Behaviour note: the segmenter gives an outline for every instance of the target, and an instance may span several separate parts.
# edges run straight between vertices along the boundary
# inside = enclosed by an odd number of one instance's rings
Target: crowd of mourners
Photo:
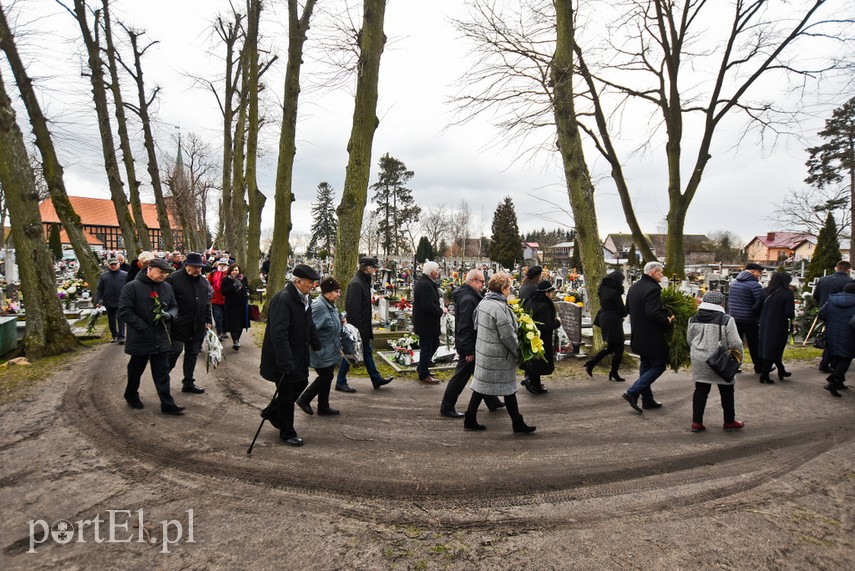
[[[144,408],[138,392],[142,372],[149,364],[163,413],[178,414],[184,411],[171,397],[169,376],[183,352],[182,392],[196,394],[205,392],[194,380],[195,363],[209,329],[223,341],[231,336],[233,349],[239,351],[241,334],[249,325],[249,287],[239,264],[226,253],[218,256],[174,252],[168,257],[145,252],[128,264],[119,256],[106,260],[108,268],[99,281],[95,302],[106,309],[113,341],[122,344],[130,357],[125,398],[131,408]],[[364,257],[346,289],[344,314],[336,308],[343,286],[333,277],[323,278],[312,266],[296,264],[285,287],[271,298],[261,352],[260,375],[275,384],[273,400],[260,413],[290,446],[304,445],[295,428],[295,407],[309,415],[334,416],[341,412],[330,405],[331,390],[349,394],[358,390],[347,381],[352,361],[363,361],[374,391],[394,381],[378,372],[372,349],[372,280],[379,267],[376,258]],[[517,320],[510,305],[515,280],[501,271],[487,278],[485,267],[468,270],[463,284],[453,290],[456,368],[444,391],[438,413],[449,418],[462,418],[465,430],[485,430],[476,417],[482,401],[491,412],[505,407],[515,433],[530,434],[537,428],[524,422],[516,396],[519,385],[537,396],[548,392],[542,378],[554,372],[553,333],[562,325],[554,301],[556,289],[541,266],[527,267],[517,294],[524,309],[531,314],[544,342],[545,358],[521,362]],[[741,430],[745,424],[735,417],[735,374],[723,375],[710,360],[722,346],[742,362],[744,341],[760,384],[773,384],[791,377],[782,360],[796,309],[790,273],[773,271],[765,288],[760,285],[763,268],[750,262],[731,284],[727,297],[719,290],[706,291],[685,333],[690,351],[694,388],[691,432],[704,432],[704,411],[713,384],[719,389],[725,431]],[[623,320],[629,316],[631,327],[630,349],[639,356],[639,375],[621,396],[636,413],[662,408],[651,388],[667,367],[669,347],[665,337],[675,318],[662,304],[663,264],[650,261],[641,277],[625,291],[623,274],[617,270],[604,277],[597,292],[601,306],[593,324],[601,329],[604,347],[585,362],[585,370],[591,377],[599,363],[610,356],[609,381],[626,382],[619,374],[626,343]],[[851,264],[841,260],[834,274],[818,280],[813,292],[828,341],[819,368],[828,375],[824,389],[837,398],[845,388],[845,375],[855,354],[855,281],[849,276]],[[440,345],[440,320],[448,312],[439,283],[440,267],[434,262],[426,261],[412,287],[412,326],[419,339],[418,381],[432,386],[440,383],[430,372],[433,354]],[[343,357],[342,340],[350,335],[359,354]],[[457,410],[457,402],[468,383],[472,393],[464,413]],[[526,375],[518,385],[517,371],[521,365]],[[313,300],[310,293],[319,286],[320,294]],[[310,384],[310,368],[317,374]]]

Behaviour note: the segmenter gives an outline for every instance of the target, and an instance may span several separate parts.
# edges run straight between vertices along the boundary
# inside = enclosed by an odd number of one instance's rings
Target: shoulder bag
[[[726,316],[720,316],[718,320],[719,336],[719,344],[716,350],[706,361],[712,370],[721,378],[728,383],[733,382],[735,375],[741,364],[741,361],[738,356],[738,352],[730,350],[722,336],[722,322]]]

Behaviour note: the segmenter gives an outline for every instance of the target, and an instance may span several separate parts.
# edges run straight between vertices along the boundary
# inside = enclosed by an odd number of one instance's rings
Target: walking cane
[[[254,445],[256,442],[264,423],[268,419],[263,416],[261,422],[249,447],[247,451],[247,455],[251,455]],[[284,380],[285,374],[283,374],[281,379],[276,385],[276,389],[269,405],[268,404],[268,409],[276,399],[278,395],[281,382]]]
[[[812,325],[803,341],[802,347],[805,347],[808,340],[809,340],[810,336],[814,329],[818,320],[818,315],[817,315],[814,320]]]

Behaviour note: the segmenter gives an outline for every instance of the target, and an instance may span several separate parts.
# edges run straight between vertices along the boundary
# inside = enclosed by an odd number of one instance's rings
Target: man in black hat
[[[374,258],[364,257],[359,259],[359,269],[347,288],[345,307],[348,322],[358,329],[362,341],[363,359],[373,386],[375,390],[391,382],[393,377],[383,378],[378,371],[374,360],[372,347],[370,341],[373,337],[371,318],[372,310],[371,306],[372,278],[378,266]],[[347,376],[350,366],[346,359],[342,359],[337,377],[335,390],[350,393],[357,391],[348,384]]]
[[[313,321],[309,293],[321,276],[310,266],[300,264],[293,269],[293,279],[271,299],[268,314],[268,324],[264,335],[261,356],[260,373],[263,378],[278,384],[278,395],[262,413],[262,417],[270,421],[272,425],[280,430],[280,438],[289,446],[303,446],[303,441],[294,429],[294,406],[297,399],[308,385],[310,347],[316,350],[321,349]]]
[[[170,327],[178,312],[172,286],[164,281],[172,269],[170,264],[164,260],[156,258],[151,261],[139,275],[124,286],[119,300],[119,316],[127,325],[127,335],[125,353],[131,356],[127,368],[128,377],[124,397],[131,408],[140,409],[145,408],[138,393],[141,377],[147,364],[151,364],[151,373],[161,404],[161,412],[168,414],[181,414],[185,409],[176,404],[171,396],[169,375]]]
[[[201,351],[206,331],[212,324],[211,306],[208,281],[201,275],[205,262],[199,253],[189,253],[183,263],[183,268],[172,273],[166,280],[173,288],[178,310],[178,316],[172,325],[172,344],[169,356],[170,371],[174,368],[180,355],[184,351],[182,392],[200,394],[206,391],[195,383],[194,373],[198,355]]]

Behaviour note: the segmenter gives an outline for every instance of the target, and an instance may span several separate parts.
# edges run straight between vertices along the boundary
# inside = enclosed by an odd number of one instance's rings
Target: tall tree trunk
[[[247,216],[245,168],[245,151],[248,104],[248,81],[245,73],[240,94],[240,101],[238,115],[235,127],[232,174],[232,187],[230,210],[226,213],[227,219],[227,248],[240,263],[245,263]],[[228,232],[228,219],[231,219],[231,233]],[[245,51],[241,59],[246,64]]]
[[[380,61],[385,43],[384,24],[386,0],[363,0],[363,23],[359,40],[359,61],[355,105],[351,135],[347,148],[349,156],[342,198],[337,210],[339,229],[336,241],[335,264],[334,276],[341,283],[347,283],[357,268],[359,243],[370,175],[373,138],[379,121],[376,115]],[[340,298],[340,306],[345,301]]]
[[[49,131],[47,122],[33,88],[32,81],[28,75],[18,52],[4,13],[0,8],[0,48],[6,55],[30,120],[38,149],[42,158],[42,168],[54,208],[68,236],[82,269],[86,282],[92,287],[97,284],[100,274],[97,257],[91,249],[83,233],[81,220],[70,203],[64,184],[62,167],[58,159]]]
[[[557,38],[551,73],[554,90],[554,114],[556,122],[558,144],[563,164],[570,203],[576,225],[576,241],[580,250],[589,295],[588,302],[591,315],[595,315],[599,308],[599,300],[595,294],[606,272],[606,268],[600,241],[592,185],[588,168],[585,161],[574,103],[573,76],[573,49],[575,38],[573,0],[554,0],[556,12],[556,28]],[[597,337],[595,345],[601,343]]]
[[[258,33],[261,8],[261,0],[247,0],[248,29],[244,49],[248,52],[247,63],[248,61],[247,77],[249,84],[247,153],[246,162],[246,182],[249,211],[245,257],[241,263],[250,287],[250,291],[254,291],[261,286],[259,271],[260,257],[261,216],[267,198],[258,190],[256,174],[259,122],[258,100],[259,80]]]
[[[77,344],[63,313],[62,305],[56,294],[56,286],[52,255],[44,239],[44,233],[38,205],[38,194],[22,133],[16,122],[15,114],[0,75],[0,182],[3,186],[9,208],[11,229],[21,280],[21,288],[26,304],[26,324],[24,345],[28,358],[33,359],[74,350]]]
[[[126,251],[131,259],[136,258],[140,251],[134,228],[134,224],[129,211],[127,198],[122,188],[123,184],[120,176],[111,127],[108,104],[98,38],[100,11],[95,11],[94,37],[88,26],[85,0],[74,0],[74,15],[80,28],[87,52],[93,98],[96,109],[108,183]]]
[[[111,81],[110,86],[114,99],[119,141],[128,182],[131,208],[133,213],[135,228],[139,243],[144,250],[152,250],[148,228],[144,220],[139,191],[140,182],[137,180],[133,155],[128,134],[126,114],[119,81],[116,52],[112,36],[112,25],[109,10],[109,0],[102,0],[104,28],[108,66]]]
[[[225,86],[222,101],[212,83],[210,86],[219,103],[223,117],[223,132],[222,191],[220,206],[220,214],[216,239],[218,247],[222,248],[225,243],[227,248],[234,235],[232,209],[232,171],[234,160],[234,144],[233,140],[234,116],[234,100],[239,80],[242,73],[241,58],[235,59],[235,47],[240,36],[240,21],[243,17],[238,12],[234,12],[235,22],[226,23],[219,17],[215,29],[220,38],[226,44],[226,55]]]
[[[147,169],[150,176],[154,195],[158,220],[161,232],[161,249],[171,251],[175,249],[175,242],[164,198],[163,189],[151,126],[149,111],[150,105],[157,95],[159,88],[155,89],[150,99],[146,98],[141,58],[144,53],[153,43],[140,50],[138,46],[138,39],[141,34],[125,28],[131,41],[134,57],[134,72],[126,66],[125,68],[135,81],[137,87],[139,107],[135,109],[129,105],[137,114],[142,124],[144,137],[144,145],[146,149],[148,162]]]
[[[297,0],[288,0],[289,22],[289,34],[288,57],[285,76],[283,104],[283,116],[280,134],[278,163],[275,188],[273,233],[270,251],[270,268],[267,285],[266,297],[269,301],[285,284],[288,257],[290,253],[289,237],[292,226],[291,215],[291,204],[294,200],[292,189],[294,160],[296,152],[296,126],[300,85],[300,74],[304,44],[314,6],[316,0],[307,0],[302,15],[298,17]]]

